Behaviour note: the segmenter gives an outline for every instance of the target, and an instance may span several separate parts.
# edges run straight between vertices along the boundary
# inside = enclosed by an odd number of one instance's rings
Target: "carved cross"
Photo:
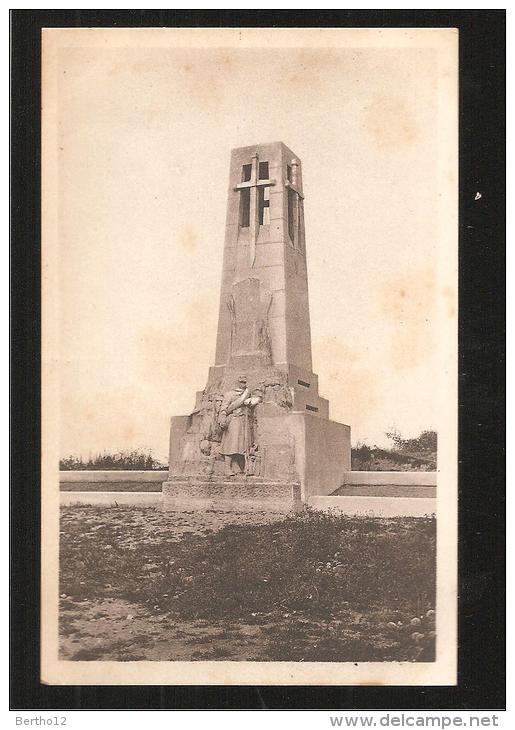
[[[250,188],[250,267],[254,266],[256,251],[256,244],[259,231],[258,189],[259,187],[275,185],[276,181],[271,179],[259,179],[259,159],[256,151],[252,157],[251,177],[249,181],[238,183],[233,189],[239,191]]]

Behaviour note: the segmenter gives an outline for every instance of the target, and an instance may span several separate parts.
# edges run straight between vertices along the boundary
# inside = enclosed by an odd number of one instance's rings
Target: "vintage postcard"
[[[458,31],[454,29],[68,28],[43,30],[42,87],[42,315],[42,681],[49,684],[455,685],[457,633],[457,475]]]

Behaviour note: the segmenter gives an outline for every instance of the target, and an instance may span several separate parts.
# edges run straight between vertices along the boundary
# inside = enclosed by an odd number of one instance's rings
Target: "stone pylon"
[[[195,409],[190,415],[172,417],[170,441],[170,474],[163,490],[168,499],[197,499],[212,503],[229,494],[236,498],[274,499],[290,495],[303,498],[310,494],[329,494],[340,486],[341,475],[350,469],[350,427],[329,420],[328,401],[318,394],[318,378],[312,368],[302,169],[300,159],[281,142],[234,149],[231,155],[223,265],[215,363],[210,369],[206,388],[197,394]],[[246,411],[246,477],[229,483],[224,477],[223,459],[220,454],[221,431],[219,414],[223,396],[243,374],[247,379],[248,387],[258,404]]]

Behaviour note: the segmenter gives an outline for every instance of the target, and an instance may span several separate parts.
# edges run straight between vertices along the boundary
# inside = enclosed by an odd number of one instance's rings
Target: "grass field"
[[[435,551],[435,520],[430,518],[358,518],[312,512],[285,518],[269,513],[184,512],[171,513],[152,507],[74,505],[61,508],[60,605],[60,658],[76,660],[169,660],[340,661],[432,661],[434,657]]]

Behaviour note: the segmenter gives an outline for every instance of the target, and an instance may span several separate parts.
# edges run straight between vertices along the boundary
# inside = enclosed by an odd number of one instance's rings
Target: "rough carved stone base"
[[[163,506],[167,509],[180,511],[190,509],[203,510],[207,509],[238,512],[257,511],[267,511],[283,513],[303,510],[300,493],[300,484],[293,482],[274,482],[252,477],[237,477],[230,479],[188,477],[184,478],[172,478],[163,483],[162,492]]]

